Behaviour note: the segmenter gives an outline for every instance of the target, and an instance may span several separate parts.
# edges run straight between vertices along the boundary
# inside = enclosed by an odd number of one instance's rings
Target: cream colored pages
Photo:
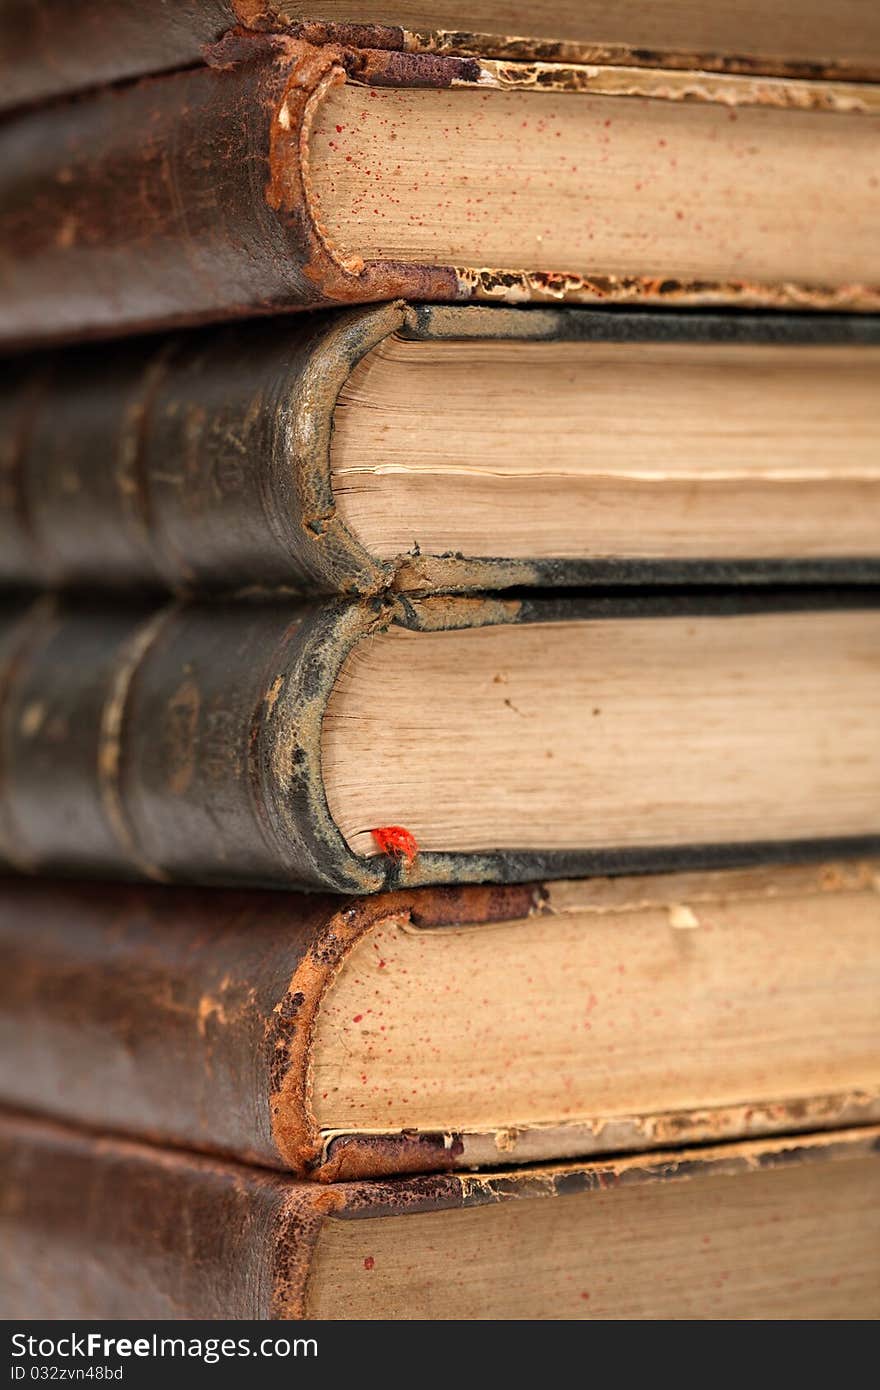
[[[880,1312],[880,1161],[871,1157],[800,1163],[794,1153],[762,1172],[757,1152],[754,1168],[730,1175],[698,1170],[685,1179],[627,1184],[625,1163],[621,1180],[570,1196],[502,1201],[468,1210],[392,1216],[378,1220],[327,1220],[319,1237],[307,1295],[306,1316],[321,1318],[465,1319],[876,1318]]]
[[[832,872],[802,870],[621,879],[607,891],[602,880],[549,886],[545,909],[524,921],[424,930],[392,916],[365,935],[350,953],[321,1002],[311,1051],[312,1106],[321,1130],[343,1132],[412,1130],[495,1135],[494,1163],[541,1157],[643,1147],[698,1137],[741,1137],[799,1123],[838,1122],[849,1098],[857,1115],[880,1118],[880,864]],[[521,1129],[576,1124],[585,1126],[570,1151],[556,1132],[543,1152]],[[733,1107],[738,1115],[711,1117],[719,1107]]]
[[[359,643],[347,659],[328,702],[323,725],[323,775],[331,814],[354,851],[375,854],[372,827],[405,825],[423,850],[568,849],[705,844],[877,835],[880,819],[880,611],[866,610],[618,619],[500,626],[424,633],[395,628]]]
[[[331,452],[333,494],[343,520],[374,555],[390,560],[417,548],[422,555],[522,558],[816,558],[875,555],[880,537],[880,348],[696,344],[409,340],[391,336],[366,356],[345,384],[336,404]]]
[[[459,88],[436,90],[370,89],[347,84],[330,90],[315,115],[308,158],[313,212],[326,240],[343,257],[607,276],[825,287],[877,284],[876,229],[880,221],[879,116],[787,108],[547,90]],[[874,101],[874,89],[853,92],[856,102]],[[740,79],[728,78],[730,100],[736,102]]]

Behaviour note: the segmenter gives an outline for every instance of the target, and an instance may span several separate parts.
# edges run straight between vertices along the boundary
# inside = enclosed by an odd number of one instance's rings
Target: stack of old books
[[[866,1316],[880,1304],[880,720],[880,84],[880,9],[851,0],[829,20],[820,4],[627,5],[610,25],[605,5],[438,5],[438,30],[288,21],[271,6],[66,4],[50,23],[48,2],[3,9],[0,250],[2,385],[0,708],[0,1103],[5,1317],[478,1318]],[[514,19],[527,40],[490,37]]]

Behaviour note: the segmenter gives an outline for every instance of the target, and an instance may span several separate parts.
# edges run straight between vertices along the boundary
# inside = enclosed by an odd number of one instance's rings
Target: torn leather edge
[[[543,1123],[485,1130],[419,1131],[323,1131],[321,1160],[315,1176],[326,1182],[388,1176],[397,1173],[490,1168],[497,1166],[570,1161],[608,1154],[744,1140],[768,1136],[863,1126],[880,1122],[880,1087],[839,1093],[676,1110],[592,1117],[558,1124]]]
[[[425,894],[397,892],[343,906],[323,925],[293,973],[286,995],[278,1002],[266,1027],[265,1046],[271,1131],[283,1167],[331,1183],[344,1173],[328,1154],[312,1105],[312,1046],[322,1001],[356,941],[383,922],[405,920],[422,929],[454,925],[465,919],[472,924],[525,919],[539,909],[543,891],[539,885],[473,888],[464,893],[456,887]],[[361,1160],[350,1154],[343,1168],[345,1176],[435,1171],[449,1166],[445,1142],[433,1136],[401,1144],[398,1136],[390,1135],[385,1143],[371,1143]],[[378,1149],[382,1161],[372,1161]]]
[[[398,54],[364,54],[337,46],[318,48],[276,34],[263,40],[237,38],[234,42],[215,46],[211,65],[222,69],[246,61],[271,59],[280,72],[269,114],[268,180],[265,191],[266,204],[291,230],[292,242],[307,249],[300,271],[316,287],[317,297],[335,305],[385,301],[407,296],[426,300],[453,300],[459,297],[458,281],[453,268],[376,261],[368,263],[332,244],[312,195],[308,147],[311,122],[323,96],[350,75],[353,68],[363,71],[368,59],[381,60],[371,66],[384,70],[386,60],[402,57]],[[430,86],[450,85],[453,74],[432,68]],[[455,64],[460,60],[438,60],[434,63]],[[410,67],[418,60],[409,58]]]
[[[442,56],[330,45],[314,52],[334,52],[336,63],[353,84],[383,87],[477,87],[483,90],[524,90],[562,94],[581,94],[718,105],[733,109],[752,106],[836,114],[876,115],[880,110],[880,85],[774,77],[759,77],[695,70],[605,66],[597,63],[523,62],[484,58]]]
[[[880,285],[850,284],[835,286],[810,286],[794,281],[773,284],[742,280],[687,280],[658,276],[603,274],[585,276],[573,273],[473,267],[455,267],[459,299],[520,304],[549,301],[591,304],[622,304],[644,306],[750,308],[873,313],[880,311]]]
[[[598,64],[520,63],[481,59],[477,85],[484,89],[544,91],[558,93],[590,93],[605,96],[720,105],[731,108],[754,106],[830,113],[873,115],[880,112],[880,88],[872,84],[806,81],[772,77],[760,78],[692,70],[687,71],[603,66]],[[452,85],[473,85],[473,78],[466,74],[454,78]]]
[[[880,1157],[880,1126],[825,1132],[614,1157],[600,1161],[468,1174],[442,1174],[398,1180],[378,1180],[368,1183],[342,1183],[331,1191],[343,1192],[346,1202],[333,1214],[345,1220],[482,1206],[517,1199],[562,1197],[658,1182],[679,1181],[708,1176],[732,1176],[804,1163]]]
[[[394,299],[503,301],[507,303],[556,302],[691,306],[718,306],[880,312],[880,285],[812,286],[794,282],[684,280],[656,275],[583,274],[533,269],[438,265],[363,259],[331,242],[312,190],[308,150],[311,122],[320,102],[312,99],[346,80],[369,86],[414,87],[495,86],[612,93],[619,96],[722,101],[727,105],[752,104],[880,113],[880,88],[838,89],[807,84],[755,83],[743,78],[672,74],[624,74],[621,70],[527,65],[523,68],[452,58],[434,59],[427,71],[424,58],[390,51],[348,49],[337,45],[315,48],[300,41],[273,36],[262,44],[289,73],[271,119],[267,205],[299,226],[306,218],[309,255],[302,272],[334,304]],[[213,61],[220,67],[260,51],[259,41],[242,42],[224,57],[219,46]]]
[[[290,21],[278,7],[238,0],[234,7],[241,25],[255,33],[281,32],[316,46],[330,44],[422,55],[499,59],[508,62],[543,62],[556,64],[693,70],[750,77],[769,76],[816,82],[822,81],[867,82],[880,79],[880,63],[856,62],[838,57],[819,60],[795,59],[757,52],[732,53],[569,39],[558,39],[551,36],[510,35],[459,30],[411,30],[400,25],[375,23],[362,24],[315,20]]]
[[[735,1140],[880,1122],[880,1087],[860,1086],[839,1092],[756,1101],[479,1130],[392,1130],[322,1129],[313,1109],[313,1047],[323,1001],[357,942],[386,923],[420,931],[518,922],[573,911],[600,915],[666,908],[681,902],[708,903],[880,891],[880,860],[799,867],[768,867],[737,874],[660,875],[646,881],[640,878],[396,892],[344,905],[323,925],[293,974],[286,995],[276,1004],[265,1035],[271,1129],[281,1166],[324,1183],[401,1175],[579,1159],[607,1153]]]
[[[536,37],[485,34],[457,31],[416,32],[400,30],[402,47],[409,52],[435,52],[463,56],[483,56],[511,61],[595,64],[603,66],[695,70],[753,77],[768,76],[815,81],[837,80],[852,82],[870,82],[880,78],[880,65],[867,63],[859,64],[844,60],[817,61],[786,59],[757,53],[728,54],[716,52],[675,49],[660,49],[616,43],[592,43]]]

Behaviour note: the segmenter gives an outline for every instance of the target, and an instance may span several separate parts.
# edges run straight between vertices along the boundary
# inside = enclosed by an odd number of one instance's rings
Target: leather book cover
[[[876,78],[880,73],[880,27],[872,0],[839,0],[830,23],[821,9],[791,0],[777,0],[770,17],[758,2],[691,7],[658,3],[623,7],[611,14],[601,0],[583,0],[568,8],[501,5],[482,7],[477,33],[473,7],[464,0],[441,0],[420,10],[387,0],[378,24],[369,5],[317,0],[314,5],[274,3],[269,0],[175,0],[173,9],[144,0],[66,0],[62,18],[51,0],[29,0],[0,7],[0,106],[9,108],[96,86],[195,64],[230,30],[275,31],[314,43],[337,42],[376,49],[590,63],[614,63],[809,77]]]
[[[734,591],[635,597],[390,598],[305,604],[171,605],[156,609],[62,607],[50,596],[10,606],[0,629],[0,821],[3,859],[23,871],[145,877],[160,881],[322,888],[351,893],[452,882],[503,882],[824,857],[874,851],[877,832],[765,839],[728,843],[593,843],[590,848],[432,850],[399,841],[372,839],[367,854],[354,850],[330,812],[324,774],[323,719],[344,663],[358,644],[388,632],[457,633],[521,624],[614,623],[657,619],[657,640],[691,630],[690,618],[721,623],[780,615],[779,622],[810,617],[814,642],[842,615],[868,642],[876,595],[862,587],[850,590]],[[851,712],[855,749],[862,749],[860,707]],[[398,830],[402,821],[390,818],[375,828]],[[805,688],[798,677],[803,722]],[[851,824],[868,826],[866,814]]]
[[[878,1309],[877,1129],[873,1127],[520,1171],[445,1175],[316,1187],[268,1171],[74,1131],[9,1113],[0,1120],[0,1218],[3,1228],[0,1310],[5,1318],[300,1319],[703,1317],[876,1317]]]
[[[584,275],[564,265],[423,264],[416,260],[368,259],[336,247],[316,206],[308,150],[314,116],[333,91],[353,82],[370,89],[469,88],[479,91],[561,92],[565,101],[607,96],[638,106],[645,97],[661,106],[700,103],[726,119],[731,102],[774,120],[776,106],[784,117],[831,122],[830,134],[849,129],[862,146],[877,115],[877,90],[869,84],[779,87],[768,94],[767,79],[704,75],[695,83],[688,74],[645,69],[512,65],[493,60],[309,44],[279,35],[231,35],[209,53],[211,63],[12,115],[0,130],[0,342],[12,347],[286,311],[393,299],[622,302],[679,305],[731,303],[742,307],[870,310],[880,304],[880,290],[850,268],[841,274],[821,257],[804,282],[736,275],[740,255],[730,252],[723,227],[716,230],[718,274],[687,279],[648,245],[633,262],[636,272],[601,263]],[[858,197],[872,198],[859,184]]]
[[[182,593],[280,590],[300,595],[343,593],[370,595],[390,589],[462,591],[529,586],[672,583],[858,582],[880,577],[880,558],[751,559],[511,558],[500,548],[492,557],[406,553],[396,562],[375,557],[347,525],[333,495],[330,445],[337,397],[357,365],[391,335],[418,343],[506,339],[518,342],[708,344],[764,347],[880,346],[880,319],[870,316],[637,312],[558,307],[418,306],[397,303],[230,327],[32,356],[8,365],[0,392],[0,578],[8,586],[130,590],[160,588]]]
[[[878,919],[877,862],[853,863],[549,884],[404,890],[367,898],[6,879],[0,882],[0,1103],[71,1123],[247,1161],[321,1182],[517,1165],[880,1122],[872,999],[878,973],[871,953]],[[516,1069],[493,1076],[495,1055],[509,1055],[510,1036],[520,1036]],[[568,1077],[563,1087],[544,1076],[543,1049]],[[664,1053],[664,1069],[643,1079],[650,1050]],[[628,1053],[616,1025],[629,1018],[627,1030],[643,1039]],[[798,958],[774,975],[771,960],[789,952],[794,939]],[[558,1031],[546,1023],[548,1001],[563,1020]],[[675,1020],[645,1025],[646,1012]],[[489,1096],[473,1108],[469,1087]],[[607,972],[590,963],[609,955]]]

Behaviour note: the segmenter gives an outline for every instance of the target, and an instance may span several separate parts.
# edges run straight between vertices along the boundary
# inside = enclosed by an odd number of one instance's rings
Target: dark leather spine
[[[333,45],[318,49],[285,37],[232,37],[212,52],[212,65],[150,79],[11,117],[0,132],[0,338],[10,345],[130,332],[143,328],[257,315],[333,303],[381,301],[403,294],[426,299],[460,298],[455,271],[373,262],[357,275],[342,269],[315,230],[300,167],[300,133],[310,96],[363,60],[356,52]],[[466,60],[425,59],[427,85],[449,85],[457,64],[468,72],[476,65]]]
[[[0,1273],[0,1308],[6,1318],[264,1319],[281,1315],[299,1303],[320,1218],[297,1186],[267,1172],[101,1138],[22,1119],[0,1118],[0,1203],[4,1256]]]
[[[323,1179],[329,1170],[311,1103],[310,1058],[314,1024],[322,996],[354,943],[381,921],[407,919],[423,927],[527,917],[541,896],[538,887],[426,889],[351,900],[321,896],[6,879],[0,882],[0,1102],[74,1123],[242,1159]],[[348,1145],[346,1175],[448,1169],[456,1155],[440,1135]]]
[[[103,0],[99,7],[86,0],[70,0],[62,14],[52,0],[15,0],[0,7],[0,63],[4,76],[0,108],[28,104],[66,93],[198,62],[204,45],[213,42],[239,21],[232,0],[175,0],[172,6],[128,0]]]
[[[145,614],[132,609],[58,610],[50,600],[36,602],[27,615],[11,614],[4,635],[11,653],[2,677],[2,800],[8,842],[3,850],[11,863],[43,872],[88,872],[202,882],[328,886],[350,891],[376,891],[389,875],[387,861],[353,856],[327,813],[320,773],[320,727],[325,701],[346,653],[378,620],[370,609],[338,602],[317,606],[243,604],[224,610],[174,605]]]
[[[275,1012],[285,1002],[293,974],[340,903],[321,896],[91,884],[60,886],[49,881],[6,880],[0,887],[0,1051],[0,1091],[5,1105],[32,1109],[98,1130],[121,1132],[209,1152],[223,1152],[270,1167],[287,1167],[272,1134],[271,1079],[283,1065],[297,1016],[289,1009],[280,1027]]]
[[[365,353],[402,324],[407,310],[400,304],[226,329],[39,357],[11,372],[0,392],[0,579],[10,585],[192,591],[366,592],[381,587],[392,567],[375,562],[343,526],[336,513],[330,478],[330,443],[335,400],[350,371]]]

